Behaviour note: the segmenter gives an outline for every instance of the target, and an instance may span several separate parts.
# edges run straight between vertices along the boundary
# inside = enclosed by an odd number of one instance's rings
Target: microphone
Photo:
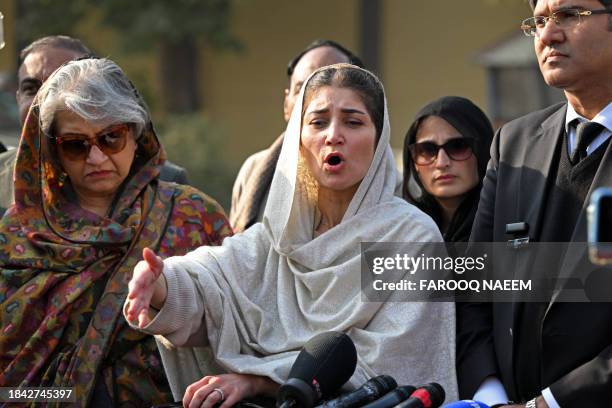
[[[408,385],[398,387],[394,390],[386,394],[380,398],[364,406],[363,408],[391,408],[395,406],[408,398],[416,389],[414,386]]]
[[[463,401],[458,401],[448,404],[444,405],[443,408],[490,408],[489,406],[481,402],[472,400],[461,400]]]
[[[441,385],[434,383],[429,383],[421,386],[412,393],[409,398],[394,407],[395,408],[439,408],[444,401],[445,397],[445,392]]]
[[[290,371],[288,379],[279,389],[277,396],[277,406],[283,408],[312,408],[319,400],[328,398],[339,388],[348,381],[355,371],[357,360],[357,354],[355,346],[351,339],[344,333],[330,331],[319,334],[308,340],[298,355]]]
[[[327,401],[318,406],[317,408],[355,408],[360,407],[381,397],[397,387],[397,383],[391,376],[385,375],[381,375],[369,380],[357,389],[351,392],[329,401]]]

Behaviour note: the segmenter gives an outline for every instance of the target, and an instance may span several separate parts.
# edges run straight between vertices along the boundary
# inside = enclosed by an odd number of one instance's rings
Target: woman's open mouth
[[[338,152],[333,152],[325,156],[324,163],[324,170],[331,172],[337,172],[341,170],[345,161],[342,155]]]

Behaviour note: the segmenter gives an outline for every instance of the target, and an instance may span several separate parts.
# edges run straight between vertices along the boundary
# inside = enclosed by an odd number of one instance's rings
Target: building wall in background
[[[382,64],[383,74],[390,110],[392,137],[392,144],[396,147],[401,147],[405,133],[417,111],[427,102],[444,95],[457,95],[470,98],[486,112],[486,71],[475,60],[476,54],[499,39],[519,30],[520,22],[532,13],[525,0],[463,0],[459,1],[397,0],[385,0],[384,5],[383,60]],[[526,37],[524,41],[532,41]]]

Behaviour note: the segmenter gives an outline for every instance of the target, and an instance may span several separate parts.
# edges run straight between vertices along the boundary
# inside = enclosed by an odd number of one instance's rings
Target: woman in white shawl
[[[223,400],[222,408],[229,407],[241,399],[258,394],[274,395],[279,383],[285,381],[300,348],[314,335],[331,330],[345,332],[355,343],[358,353],[358,366],[348,385],[356,387],[376,375],[389,374],[401,384],[416,384],[432,381],[442,384],[450,401],[456,397],[454,304],[450,303],[362,302],[360,279],[360,242],[420,242],[443,241],[435,223],[417,208],[394,196],[396,172],[389,142],[390,134],[383,86],[371,72],[347,64],[339,64],[320,69],[311,75],[303,89],[289,122],[262,223],[258,223],[241,234],[225,239],[221,247],[202,247],[182,257],[174,257],[163,260],[148,250],[135,269],[124,311],[127,320],[146,332],[163,336],[159,344],[168,378],[176,398],[183,398],[184,406],[210,406]]]

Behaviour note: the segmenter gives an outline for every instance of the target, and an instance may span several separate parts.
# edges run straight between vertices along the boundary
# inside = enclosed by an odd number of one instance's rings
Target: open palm
[[[144,260],[137,263],[134,269],[133,275],[128,285],[128,290],[126,313],[127,321],[132,322],[137,321],[138,327],[142,328],[150,323],[149,311],[152,301],[157,304],[162,303],[165,299],[165,282],[158,282],[163,270],[163,260],[148,248],[143,249],[143,256]]]

